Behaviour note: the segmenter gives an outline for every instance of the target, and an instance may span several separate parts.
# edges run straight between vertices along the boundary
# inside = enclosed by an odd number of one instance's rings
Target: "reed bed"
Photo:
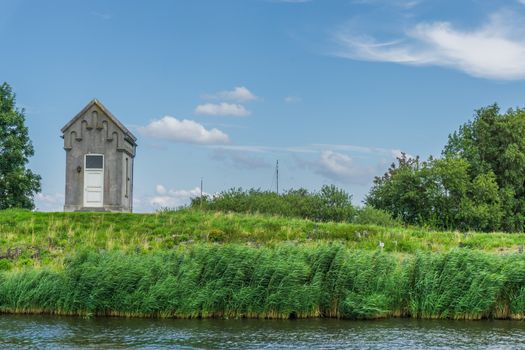
[[[298,318],[321,317],[359,319],[395,317],[467,319],[506,318],[522,319],[525,312],[525,254],[495,254],[461,248],[445,253],[420,252],[407,255],[376,251],[356,250],[339,243],[295,244],[285,242],[270,246],[254,247],[232,243],[220,244],[202,243],[165,252],[80,251],[65,259],[62,269],[49,267],[17,269],[0,273],[0,311],[8,313],[41,313],[88,316],[121,316],[199,318],[215,317],[224,318]]]

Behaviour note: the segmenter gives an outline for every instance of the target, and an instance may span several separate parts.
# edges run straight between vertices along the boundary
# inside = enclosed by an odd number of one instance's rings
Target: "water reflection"
[[[188,349],[241,348],[245,349],[276,348],[373,349],[393,349],[397,348],[418,349],[525,349],[525,323],[516,321],[432,321],[401,319],[370,321],[306,320],[283,321],[267,320],[165,320],[106,318],[85,319],[73,317],[26,316],[0,315],[0,349],[115,349],[122,348],[145,349],[162,349],[175,348]]]

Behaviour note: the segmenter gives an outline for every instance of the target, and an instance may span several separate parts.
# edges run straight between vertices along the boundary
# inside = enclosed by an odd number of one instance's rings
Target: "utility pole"
[[[279,194],[279,162],[277,159],[276,164],[276,186],[277,194]]]

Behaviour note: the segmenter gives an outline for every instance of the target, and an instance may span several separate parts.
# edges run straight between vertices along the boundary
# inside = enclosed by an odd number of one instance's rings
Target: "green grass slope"
[[[525,313],[525,254],[518,253],[525,240],[525,234],[436,232],[419,229],[315,222],[272,216],[218,213],[189,210],[151,214],[77,213],[38,213],[11,210],[0,212],[0,312],[47,313],[77,315],[105,315],[163,317],[256,317],[279,318],[311,317],[370,318],[395,316],[468,319],[491,318],[522,318]],[[380,241],[385,243],[383,251],[378,246]]]
[[[384,243],[384,252],[413,253],[420,251],[445,252],[461,247],[490,252],[517,252],[525,242],[525,233],[484,233],[436,232],[417,228],[385,227],[339,223],[317,223],[306,220],[263,215],[237,214],[191,210],[150,214],[90,213],[44,213],[14,210],[0,211],[0,257],[11,262],[6,266],[61,264],[64,257],[81,249],[134,252],[164,251],[201,243],[236,243],[257,246],[289,242],[300,244],[317,244],[321,242],[338,242],[351,249],[378,250],[380,241]]]

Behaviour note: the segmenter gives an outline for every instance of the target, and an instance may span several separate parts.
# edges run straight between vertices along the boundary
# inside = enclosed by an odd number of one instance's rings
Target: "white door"
[[[103,155],[96,155],[90,154],[85,156],[84,175],[84,207],[103,207],[104,174],[104,159]]]

